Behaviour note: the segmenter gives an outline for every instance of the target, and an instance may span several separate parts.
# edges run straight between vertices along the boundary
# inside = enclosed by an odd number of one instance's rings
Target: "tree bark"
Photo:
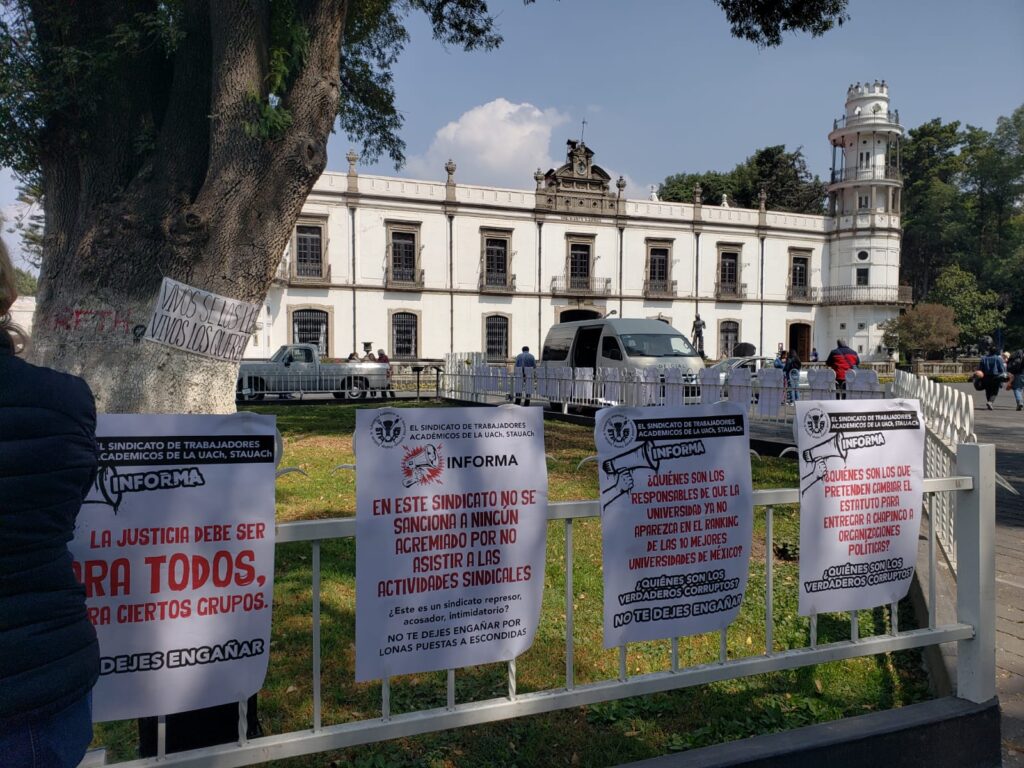
[[[337,113],[339,61],[347,3],[330,0],[299,2],[299,18],[309,31],[309,53],[282,100],[295,118],[290,128],[273,141],[248,136],[243,124],[257,117],[252,93],[265,93],[268,3],[264,0],[187,1],[183,8],[184,37],[165,80],[165,102],[154,107],[149,97],[132,107],[125,119],[100,118],[85,129],[76,115],[59,115],[48,125],[42,158],[46,224],[39,292],[29,357],[34,362],[81,376],[92,386],[100,412],[233,413],[238,365],[191,354],[143,339],[164,276],[227,297],[262,305],[308,192],[326,166],[326,143]],[[142,120],[157,121],[154,150],[136,159],[127,151]],[[125,83],[139,83],[143,76],[124,72]]]

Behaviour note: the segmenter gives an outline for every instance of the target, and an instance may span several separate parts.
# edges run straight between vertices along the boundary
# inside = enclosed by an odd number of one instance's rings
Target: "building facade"
[[[739,341],[753,343],[760,354],[774,354],[780,343],[807,358],[815,347],[823,358],[841,336],[867,360],[889,359],[879,326],[910,301],[909,289],[899,285],[901,184],[899,148],[903,130],[889,108],[888,85],[879,81],[849,87],[845,113],[828,136],[835,151],[826,216],[767,211],[763,193],[760,210],[714,205],[626,199],[624,180],[612,181],[583,142],[569,141],[563,166],[534,174],[534,189],[514,190],[457,183],[455,163],[448,161],[445,181],[434,182],[358,174],[356,155],[348,154],[348,173],[324,173],[308,198],[267,299],[260,324],[246,355],[265,358],[283,343],[315,343],[331,358],[383,347],[394,360],[437,359],[449,352],[483,351],[492,361],[507,360],[524,345],[539,349],[548,328],[556,322],[606,316],[664,319],[689,337],[697,313],[705,324],[703,345],[709,358],[728,356]]]

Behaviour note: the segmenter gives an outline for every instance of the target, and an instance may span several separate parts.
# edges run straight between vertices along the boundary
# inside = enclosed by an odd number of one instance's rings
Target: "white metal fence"
[[[925,457],[925,477],[943,477],[949,475],[956,463],[956,446],[961,443],[976,443],[973,400],[969,394],[921,376],[896,370],[892,391],[895,397],[919,399],[927,427]],[[938,538],[950,567],[957,572],[957,538],[955,525],[957,496],[949,492],[930,495],[927,506],[931,527],[937,529]]]
[[[851,614],[851,639],[825,644],[817,642],[817,617],[812,617],[806,646],[782,651],[773,640],[773,598],[780,589],[797,589],[796,583],[775,583],[772,557],[765,557],[765,589],[762,595],[749,592],[744,599],[764,602],[765,648],[735,659],[726,655],[726,631],[721,632],[719,657],[715,662],[686,667],[680,664],[678,640],[672,639],[669,667],[649,674],[629,675],[629,647],[620,647],[618,676],[585,684],[577,683],[574,641],[573,522],[600,515],[597,501],[549,504],[548,519],[564,525],[565,674],[563,686],[529,693],[518,693],[516,661],[508,662],[508,688],[505,696],[483,700],[457,701],[454,670],[448,671],[446,706],[397,714],[392,714],[390,680],[382,680],[380,714],[362,720],[333,724],[323,724],[321,664],[325,633],[338,631],[336,625],[321,623],[321,545],[328,540],[355,537],[354,518],[285,523],[277,526],[277,544],[308,542],[312,566],[310,618],[312,714],[308,729],[247,739],[245,703],[240,704],[239,737],[236,743],[165,755],[163,722],[158,727],[158,757],[118,763],[120,767],[193,766],[197,768],[230,768],[471,725],[485,723],[764,673],[957,641],[958,697],[980,704],[995,695],[994,518],[994,448],[969,443],[958,447],[956,464],[948,476],[925,480],[925,494],[954,493],[959,500],[955,507],[960,557],[956,622],[939,626],[933,599],[927,628],[900,630],[895,605],[889,607],[891,633],[862,637],[855,612]],[[799,504],[798,488],[754,491],[754,503],[765,515],[764,552],[773,553],[773,507],[780,504]],[[935,583],[935,529],[932,525],[929,546],[930,582]]]
[[[837,391],[834,371],[827,368],[814,368],[788,382],[780,369],[766,368],[754,374],[747,368],[738,368],[726,373],[713,368],[702,369],[697,377],[683,373],[679,367],[665,366],[645,368],[596,368],[544,367],[510,369],[506,366],[490,364],[474,353],[446,357],[442,388],[446,398],[476,402],[541,402],[564,411],[571,407],[595,408],[608,405],[651,406],[712,403],[724,400],[744,405],[753,421],[786,423],[792,419],[794,401],[798,399],[865,399],[883,397],[885,391],[874,370],[849,371],[845,391]]]

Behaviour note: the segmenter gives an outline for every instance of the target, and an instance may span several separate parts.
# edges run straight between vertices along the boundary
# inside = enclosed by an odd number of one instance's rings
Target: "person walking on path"
[[[27,363],[18,356],[25,345],[24,335],[11,321],[9,311],[16,297],[14,269],[0,241],[0,503],[0,660],[0,764],[6,768],[76,768],[92,739],[91,691],[99,675],[99,651],[95,631],[87,616],[84,588],[76,581],[67,544],[73,537],[76,517],[97,473],[96,414],[93,394],[83,379]]]
[[[1007,370],[1002,357],[997,348],[993,346],[989,348],[987,355],[981,358],[979,369],[983,375],[982,381],[986,398],[986,406],[987,410],[993,410],[993,404],[1001,387],[1007,381]]]
[[[523,406],[530,406],[530,388],[532,388],[532,378],[528,383],[525,369],[529,368],[536,369],[536,359],[530,352],[528,346],[523,346],[520,354],[515,357],[515,380],[513,385],[515,389],[515,404],[520,404],[521,394],[523,401]]]
[[[848,347],[843,339],[838,339],[836,348],[831,351],[826,360],[826,365],[835,372],[837,393],[844,393],[836,396],[840,399],[845,399],[846,380],[847,372],[860,364],[859,356],[852,348]]]
[[[1024,349],[1019,349],[1010,356],[1007,366],[1008,373],[1013,377],[1008,384],[1008,388],[1012,391],[1016,404],[1016,410],[1020,411],[1024,410]]]

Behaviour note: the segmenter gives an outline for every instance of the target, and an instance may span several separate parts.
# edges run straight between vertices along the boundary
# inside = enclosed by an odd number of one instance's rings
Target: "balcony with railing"
[[[837,169],[832,171],[830,183],[835,184],[856,181],[884,181],[901,182],[903,178],[901,170],[894,166],[881,166],[877,167]]]
[[[813,304],[819,300],[818,289],[804,285],[794,285],[790,284],[787,288],[787,300],[792,303]]]
[[[289,283],[293,285],[309,286],[312,285],[323,285],[330,284],[331,280],[331,268],[330,264],[316,263],[317,264],[291,262],[291,272],[288,277]]]
[[[643,293],[645,298],[654,299],[672,299],[677,297],[677,281],[673,280],[657,279],[647,278],[644,283]]]
[[[396,268],[390,265],[386,268],[385,281],[385,287],[390,290],[422,290],[424,286],[424,270],[411,268]]]
[[[878,111],[880,112],[865,113],[858,115],[850,115],[841,117],[835,120],[833,130],[863,126],[868,126],[899,125],[899,115],[898,111]]]
[[[479,292],[483,293],[504,294],[514,293],[516,290],[516,275],[505,272],[482,272],[479,277],[478,288]]]
[[[552,295],[576,296],[607,296],[611,294],[611,278],[588,276],[553,276],[551,283],[551,291]]]
[[[820,289],[820,303],[826,305],[873,304],[908,304],[913,302],[913,292],[911,286],[865,286],[842,285],[824,287]]]
[[[716,281],[715,292],[716,299],[725,301],[734,300],[744,300],[747,296],[747,285],[734,282],[724,282],[720,280]]]

